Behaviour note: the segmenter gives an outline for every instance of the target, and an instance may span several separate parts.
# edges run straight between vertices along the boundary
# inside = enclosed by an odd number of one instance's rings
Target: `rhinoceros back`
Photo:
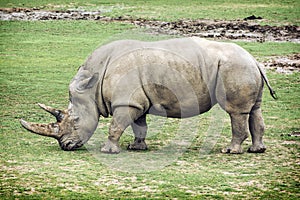
[[[209,89],[213,83],[204,78],[203,73],[209,73],[202,69],[207,66],[203,58],[202,49],[192,41],[188,39],[181,39],[179,40],[170,40],[158,42],[141,42],[133,41],[119,42],[119,45],[128,43],[132,43],[131,47],[128,46],[124,47],[125,51],[116,56],[111,59],[106,71],[103,82],[103,96],[108,108],[110,108],[111,115],[115,107],[124,106],[130,106],[153,114],[174,117],[190,117],[209,110],[213,104],[212,100],[213,92]]]

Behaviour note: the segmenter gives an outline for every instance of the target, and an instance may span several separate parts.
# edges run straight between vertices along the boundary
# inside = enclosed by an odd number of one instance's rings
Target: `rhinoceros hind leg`
[[[263,140],[262,140],[264,132],[264,122],[261,111],[260,106],[254,106],[250,114],[249,122],[251,135],[252,139],[252,145],[248,150],[249,153],[264,153],[266,149],[265,145],[263,144]],[[256,104],[261,104],[259,103],[258,103]]]
[[[146,116],[145,114],[142,116],[133,123],[131,124],[135,137],[135,139],[133,143],[128,145],[128,150],[146,150],[148,149],[146,144],[145,141],[146,136],[147,132]]]
[[[241,145],[246,138],[248,137],[249,133],[249,125],[248,121],[249,117],[249,114],[244,113],[242,114],[230,114],[231,119],[232,133],[232,139],[230,144],[229,147],[223,149],[221,152],[224,153],[238,154],[243,153],[243,151]]]

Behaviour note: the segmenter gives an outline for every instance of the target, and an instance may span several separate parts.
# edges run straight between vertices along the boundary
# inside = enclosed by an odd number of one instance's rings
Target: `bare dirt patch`
[[[206,20],[201,19],[197,20],[181,20],[173,22],[150,21],[146,20],[140,20],[134,21],[134,24],[148,28],[154,32],[175,35],[192,36],[196,36],[206,38],[224,39],[237,40],[243,40],[260,42],[271,41],[281,41],[300,42],[300,27],[292,25],[286,26],[279,26],[261,25],[255,22],[247,20],[237,20],[233,21],[215,20]]]
[[[264,20],[260,17],[252,16],[247,17],[243,20],[223,21],[225,20],[206,20],[202,19],[192,20],[180,20],[171,22],[152,20],[140,19],[142,18],[135,19],[131,17],[124,17],[122,16],[113,18],[104,16],[101,10],[97,11],[72,10],[62,11],[49,11],[32,8],[0,8],[0,20],[25,20],[29,21],[40,20],[98,20],[110,22],[111,21],[120,21],[133,24],[139,27],[146,27],[151,32],[173,35],[192,36],[196,36],[206,38],[238,40],[256,41],[260,42],[271,41],[287,41],[300,43],[300,27],[293,25],[278,26],[262,25],[258,24],[253,20]]]
[[[163,21],[142,19],[142,18],[135,19],[131,17],[124,17],[122,16],[113,18],[111,17],[103,16],[101,11],[68,10],[66,11],[49,11],[32,8],[0,8],[0,20],[21,20],[26,21],[49,20],[95,20],[109,22],[116,21],[133,24],[138,27],[144,27],[149,32],[155,34],[161,34],[187,36],[195,36],[205,38],[211,38],[217,40],[241,40],[253,42],[264,42],[268,41],[287,42],[291,42],[300,43],[300,27],[295,25],[276,26],[264,25],[259,24],[254,20],[264,20],[260,17],[250,16],[242,20],[227,21],[223,20],[206,20],[202,19],[192,20],[181,20],[170,22]],[[300,54],[293,55],[282,57],[273,57],[264,63],[267,68],[276,69],[276,72],[283,73],[291,73],[300,71]]]
[[[34,8],[0,8],[0,20],[15,20],[28,21],[49,20],[96,20],[100,19],[100,11],[95,11],[91,12],[82,10],[77,10],[57,11],[53,11],[41,10]]]
[[[290,74],[294,72],[300,72],[300,53],[297,53],[299,54],[295,54],[286,56],[277,56],[269,59],[268,61],[264,62],[265,67],[269,69],[274,69],[277,71],[275,72],[281,73]]]

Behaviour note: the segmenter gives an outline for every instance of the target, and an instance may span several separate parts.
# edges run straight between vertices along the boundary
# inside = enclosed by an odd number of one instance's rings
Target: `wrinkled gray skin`
[[[252,144],[248,152],[261,153],[267,150],[262,140],[264,132],[264,124],[261,109],[263,86],[265,80],[272,96],[274,94],[263,71],[255,59],[246,51],[235,44],[215,42],[197,38],[183,38],[154,42],[145,42],[130,40],[116,41],[98,48],[79,69],[70,86],[70,102],[67,110],[62,111],[40,104],[43,109],[51,113],[57,118],[57,122],[46,125],[34,124],[21,120],[21,124],[27,129],[38,134],[56,138],[63,150],[72,150],[81,146],[91,137],[95,130],[100,116],[106,117],[113,116],[109,129],[109,136],[101,151],[107,153],[120,153],[120,148],[118,143],[123,131],[131,125],[135,136],[134,142],[127,147],[131,150],[144,150],[148,148],[145,142],[147,130],[146,115],[151,114],[177,118],[191,117],[206,112],[214,105],[218,103],[230,116],[232,129],[232,140],[228,147],[222,150],[223,153],[242,153],[241,145],[248,135],[252,135]]]

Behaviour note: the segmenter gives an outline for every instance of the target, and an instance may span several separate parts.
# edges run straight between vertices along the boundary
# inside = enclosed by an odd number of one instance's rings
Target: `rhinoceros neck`
[[[103,83],[107,68],[107,64],[108,65],[110,61],[110,57],[109,56],[106,60],[106,61],[99,71],[100,71],[100,75],[98,85],[96,96],[96,101],[95,101],[97,105],[100,115],[102,115],[104,117],[108,117],[109,113],[104,100],[103,93]]]

